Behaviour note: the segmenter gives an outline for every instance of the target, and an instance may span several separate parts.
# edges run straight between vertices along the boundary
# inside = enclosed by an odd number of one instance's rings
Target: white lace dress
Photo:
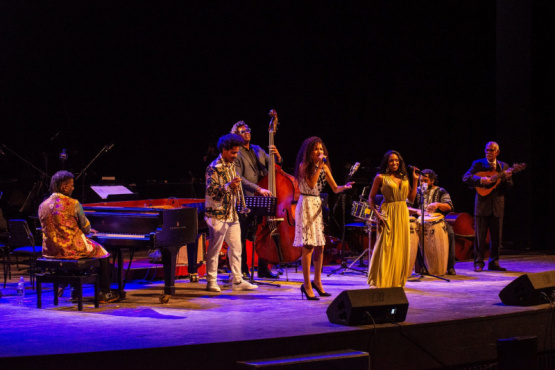
[[[324,232],[322,202],[319,194],[326,184],[325,173],[322,168],[315,188],[310,188],[304,179],[299,180],[299,189],[301,194],[296,208],[295,217],[295,237],[293,246],[297,247],[301,247],[305,245],[316,246],[324,246],[326,242]]]

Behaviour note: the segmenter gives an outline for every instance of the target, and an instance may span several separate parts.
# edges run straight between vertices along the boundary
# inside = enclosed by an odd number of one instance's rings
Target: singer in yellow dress
[[[419,169],[414,168],[412,178],[412,187],[410,184],[405,163],[399,152],[390,149],[384,156],[372,186],[369,197],[369,205],[378,221],[378,232],[369,267],[368,283],[371,288],[404,287],[407,279],[410,249],[410,232],[409,213],[406,201],[413,202],[416,195]],[[383,201],[378,211],[374,199],[380,189],[383,196]]]

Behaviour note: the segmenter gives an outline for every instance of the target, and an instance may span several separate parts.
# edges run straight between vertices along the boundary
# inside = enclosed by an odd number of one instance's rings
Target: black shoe
[[[258,276],[259,278],[278,279],[279,277],[278,275],[274,274],[268,269],[263,269],[258,271]]]
[[[474,267],[474,271],[477,272],[482,272],[483,270],[484,265],[482,264],[476,264],[475,262]]]
[[[448,269],[447,274],[448,275],[456,275],[456,272],[454,268],[452,267]]]
[[[118,301],[120,298],[119,292],[115,291],[116,290],[112,290],[108,292],[100,292],[99,301],[99,303],[109,303]]]
[[[488,265],[488,270],[495,271],[507,271],[507,269],[500,266],[498,261],[493,261],[495,262],[490,262]]]
[[[191,273],[190,272],[189,277],[190,282],[198,282],[199,280],[199,278],[198,273]]]
[[[308,295],[304,286],[304,283],[300,288],[301,292],[301,296],[303,300],[305,295],[307,299],[308,300],[319,300],[319,298],[315,296],[308,296]]]
[[[327,297],[332,295],[331,294],[326,292],[324,292],[317,287],[314,283],[315,282],[311,282],[312,288],[318,292],[319,296],[323,296]]]

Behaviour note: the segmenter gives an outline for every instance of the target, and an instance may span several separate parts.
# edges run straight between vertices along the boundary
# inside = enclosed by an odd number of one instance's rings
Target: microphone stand
[[[425,237],[424,233],[425,229],[425,218],[424,195],[424,191],[421,184],[421,179],[422,175],[420,172],[419,176],[418,183],[420,187],[420,202],[421,220],[421,224],[420,246],[420,250],[417,254],[417,260],[420,266],[420,276],[414,281],[420,281],[424,276],[428,276],[450,282],[450,279],[435,275],[430,274],[426,265],[424,257],[425,255]]]
[[[327,275],[328,277],[336,273],[341,270],[342,275],[346,272],[343,270],[351,270],[359,273],[366,274],[365,272],[357,269],[352,268],[351,266],[347,266],[346,259],[344,256],[345,236],[345,195],[343,191],[339,196],[334,207],[334,212],[335,214],[335,209],[340,200],[341,202],[342,224],[341,252],[341,262],[340,267],[333,270]],[[347,177],[346,183],[348,183],[356,170],[355,164],[351,169]]]
[[[91,166],[94,161],[104,153],[108,152],[114,145],[115,144],[106,144],[96,155],[80,172],[75,178],[75,182],[76,181],[84,174],[85,174],[82,181],[81,196],[81,202],[84,203],[85,201],[85,181],[86,175],[85,171]]]
[[[48,174],[35,166],[30,162],[4,144],[1,144],[1,148],[6,150],[13,154],[17,157],[22,161],[35,170],[41,175],[41,179],[35,182],[32,188],[29,192],[23,205],[20,207],[19,212],[22,213],[27,209],[32,202],[36,201],[41,192],[44,183],[51,179],[51,177],[47,175]],[[44,188],[48,188],[48,182]],[[45,162],[45,167],[47,167],[47,162]]]

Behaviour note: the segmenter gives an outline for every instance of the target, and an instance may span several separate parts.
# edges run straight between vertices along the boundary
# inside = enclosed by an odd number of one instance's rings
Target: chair
[[[35,277],[35,265],[36,259],[42,255],[42,247],[35,245],[35,239],[29,228],[26,220],[18,219],[13,219],[8,221],[8,235],[7,268],[4,272],[4,288],[6,285],[7,276],[11,276],[11,264],[10,257],[15,255],[18,266],[19,264],[19,257],[27,258],[28,269],[32,288],[34,289]]]
[[[9,277],[11,280],[11,271],[8,270],[8,266],[7,261],[9,261],[8,256],[9,251],[7,243],[8,243],[8,237],[9,235],[7,230],[0,230],[0,253],[2,256],[2,262],[3,270],[5,277],[5,282],[9,272]],[[4,287],[5,289],[5,284]]]
[[[0,207],[0,253],[2,256],[2,260],[3,270],[6,275],[7,273],[7,267],[6,260],[7,262],[8,245],[7,247],[9,233],[8,232],[7,223],[3,216],[2,210]],[[2,194],[0,191],[0,198]],[[11,275],[10,278],[11,280]]]

